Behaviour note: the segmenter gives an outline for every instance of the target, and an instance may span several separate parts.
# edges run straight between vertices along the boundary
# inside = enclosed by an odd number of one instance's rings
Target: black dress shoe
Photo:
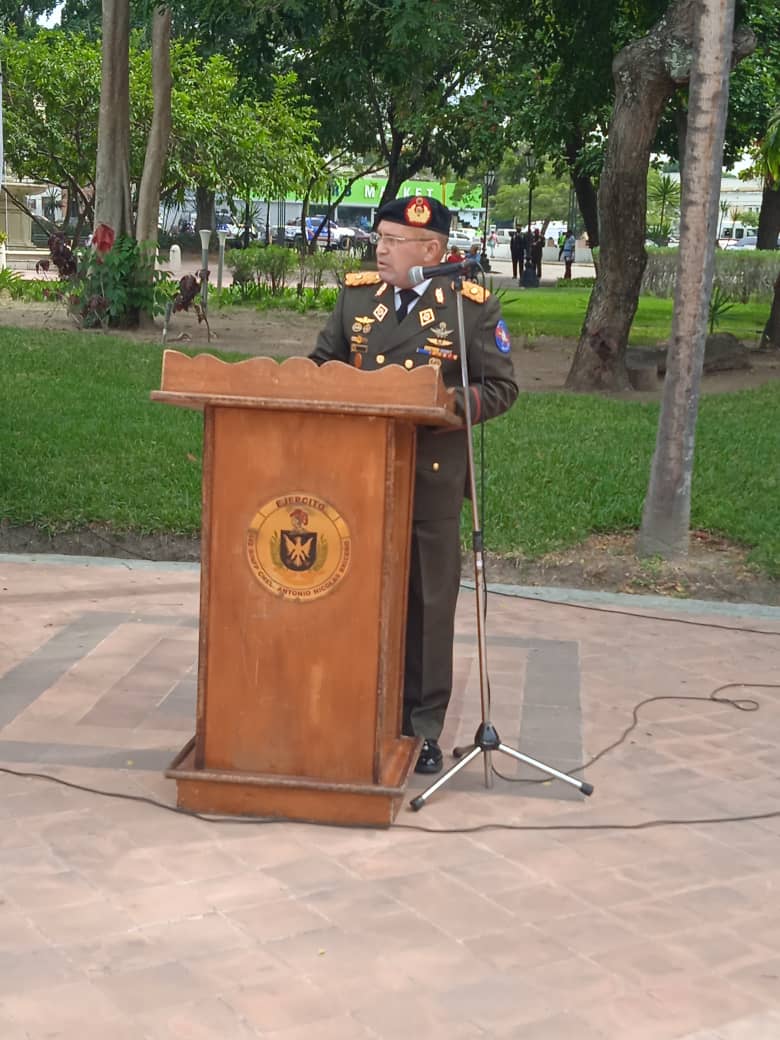
[[[415,766],[415,772],[419,774],[436,774],[442,770],[443,762],[443,756],[436,739],[425,739],[424,741]]]

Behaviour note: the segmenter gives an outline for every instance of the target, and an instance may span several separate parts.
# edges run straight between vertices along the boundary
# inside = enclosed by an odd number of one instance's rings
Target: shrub
[[[23,280],[20,274],[6,267],[0,269],[0,292],[7,292],[12,298],[17,299],[21,297],[19,286]]]
[[[72,251],[60,234],[49,237],[50,261],[42,262],[36,266],[45,272],[53,266],[59,271],[59,281],[55,283],[38,282],[43,297],[63,302],[81,326],[88,328],[98,326],[129,327],[136,324],[140,313],[155,315],[164,310],[165,294],[160,287],[163,276],[156,269],[156,251],[150,244],[140,244],[129,236],[121,235],[115,239],[113,229],[102,223],[95,230],[92,245]]]
[[[315,296],[320,293],[324,276],[329,273],[333,274],[338,285],[343,284],[346,273],[361,269],[361,259],[343,251],[325,250],[302,255],[300,268],[301,274],[300,280],[302,288],[310,279]]]
[[[780,252],[759,250],[735,249],[718,251],[715,258],[715,272],[714,285],[719,288],[732,299],[742,303],[747,303],[752,299],[763,300],[772,298],[774,283],[780,263]]]
[[[734,303],[727,294],[717,285],[715,285],[710,298],[708,324],[710,336],[714,333],[715,329],[720,325],[721,319],[726,313],[734,307]]]
[[[713,284],[731,299],[745,304],[752,299],[760,300],[771,299],[778,266],[778,253],[774,251],[736,250],[716,250]],[[678,258],[678,248],[650,249],[642,283],[642,293],[665,298],[674,296]]]
[[[70,284],[68,302],[73,313],[84,327],[106,326],[127,327],[136,323],[140,312],[152,316],[164,310],[164,293],[157,290],[162,276],[156,269],[155,250],[141,245],[129,236],[120,235],[107,250],[90,247],[77,251],[77,273],[69,278]]]
[[[298,264],[298,255],[285,247],[273,245],[267,246],[257,243],[241,250],[232,250],[227,254],[226,263],[233,273],[234,284],[239,285],[242,298],[256,297],[256,292],[250,287],[259,285],[266,286],[273,295],[281,294],[285,289],[288,276]]]
[[[226,262],[233,273],[233,281],[240,299],[264,301],[269,293],[274,297],[286,297],[287,283],[290,275],[297,269],[298,273],[298,295],[303,296],[307,283],[311,283],[311,291],[315,298],[321,293],[325,275],[332,272],[338,284],[342,284],[346,271],[360,269],[360,260],[343,252],[335,251],[316,251],[312,253],[301,253],[283,246],[273,245],[267,246],[257,243],[241,250],[232,250],[228,253]]]

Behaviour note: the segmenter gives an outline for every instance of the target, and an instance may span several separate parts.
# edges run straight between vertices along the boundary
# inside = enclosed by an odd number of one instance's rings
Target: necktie
[[[410,305],[419,296],[414,289],[408,288],[399,290],[400,302],[396,312],[399,323],[401,322],[408,312]]]

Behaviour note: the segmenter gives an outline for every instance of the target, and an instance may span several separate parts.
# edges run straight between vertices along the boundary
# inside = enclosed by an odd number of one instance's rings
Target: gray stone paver
[[[698,822],[642,830],[582,829],[589,826],[777,812],[779,691],[747,687],[726,693],[761,700],[758,714],[687,700],[649,704],[632,736],[586,772],[597,791],[590,800],[557,783],[519,784],[499,779],[486,791],[481,759],[462,772],[416,815],[404,808],[389,831],[343,830],[288,823],[207,823],[144,805],[2,773],[0,804],[0,1036],[5,1040],[224,1040],[396,1040],[409,1034],[465,1040],[780,1040],[780,820],[773,818],[717,824]],[[172,802],[176,793],[162,771],[192,732],[199,579],[192,568],[0,559],[0,764],[114,792]],[[676,620],[649,620],[518,598],[490,597],[487,623],[494,718],[505,742],[553,765],[571,769],[619,737],[637,700],[656,695],[706,696],[722,682],[776,682],[778,641],[772,636],[682,624],[684,619],[707,621],[707,611],[673,614],[620,599],[620,607]],[[463,590],[457,618],[455,698],[444,735],[446,746],[469,743],[480,714],[470,591]],[[716,623],[780,633],[780,617],[725,612],[719,606]],[[496,755],[493,764],[508,777],[540,775]],[[469,828],[500,825],[464,834],[432,834],[407,828]]]

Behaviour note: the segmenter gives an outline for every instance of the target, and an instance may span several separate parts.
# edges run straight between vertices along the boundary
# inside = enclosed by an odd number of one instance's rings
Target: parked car
[[[466,252],[474,242],[480,243],[480,237],[473,232],[465,230],[456,230],[450,232],[448,239],[448,249],[452,250],[456,248]]]
[[[363,256],[367,256],[371,243],[371,232],[363,227],[352,226],[348,228],[354,233],[348,243],[355,254]]]
[[[317,243],[320,248],[345,249],[349,248],[355,232],[353,228],[340,226],[335,222],[323,223],[323,217],[314,216],[306,218],[306,230],[307,240],[310,244],[316,236]],[[285,225],[285,237],[287,242],[299,245],[302,239],[301,224],[300,219],[296,219]]]

